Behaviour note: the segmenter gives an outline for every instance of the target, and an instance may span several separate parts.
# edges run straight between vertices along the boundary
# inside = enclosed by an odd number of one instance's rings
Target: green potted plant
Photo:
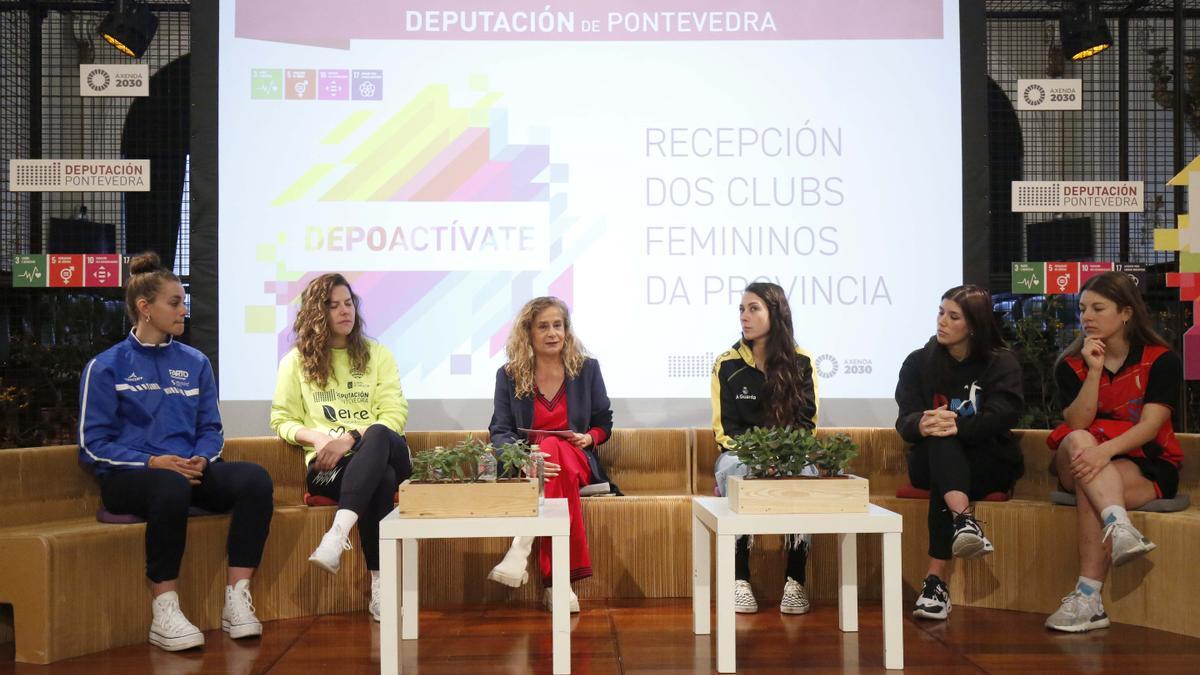
[[[522,441],[503,445],[498,449],[470,435],[450,448],[440,446],[415,454],[413,458],[413,476],[399,486],[397,505],[401,518],[439,518],[462,517],[536,516],[538,512],[538,488],[536,480],[520,474],[528,471],[532,461],[529,446]],[[504,473],[515,477],[497,478],[497,463],[504,467]]]
[[[748,469],[747,477],[729,477],[726,489],[731,509],[739,513],[805,513],[866,512],[869,499],[869,484],[866,479],[844,473],[858,453],[858,447],[846,433],[822,437],[807,430],[788,427],[767,428],[755,427],[733,439],[733,449]],[[816,469],[818,476],[803,475],[805,468],[810,465]]]

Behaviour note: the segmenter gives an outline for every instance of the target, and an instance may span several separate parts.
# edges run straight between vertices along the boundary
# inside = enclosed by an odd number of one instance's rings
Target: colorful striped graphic
[[[542,269],[513,272],[405,271],[344,272],[361,299],[368,334],[392,348],[402,374],[422,374],[442,366],[448,374],[468,376],[472,373],[472,352],[481,349],[490,363],[503,349],[514,314],[530,298],[551,293],[573,306],[574,266],[603,230],[603,222],[586,223],[567,215],[567,165],[551,163],[551,146],[544,144],[510,144],[507,111],[495,107],[502,95],[484,91],[470,108],[451,107],[449,86],[439,83],[425,88],[386,119],[376,122],[372,112],[356,111],[321,135],[321,145],[345,146],[342,158],[299,169],[296,178],[274,199],[273,206],[320,202],[537,202],[547,203],[551,238],[550,255]],[[279,357],[291,348],[294,338],[291,328],[303,288],[321,272],[294,272],[279,253],[289,234],[281,234],[277,242],[259,246],[259,261],[276,266],[275,281],[265,282],[264,291],[274,297],[274,307],[287,307],[283,314],[266,305],[247,315],[247,326],[276,333]],[[439,340],[419,339],[432,329],[442,334]],[[276,317],[262,326],[262,317]],[[571,230],[570,246],[563,238]]]

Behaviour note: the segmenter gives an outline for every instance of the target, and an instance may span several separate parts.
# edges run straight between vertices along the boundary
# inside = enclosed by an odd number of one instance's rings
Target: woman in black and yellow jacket
[[[790,310],[784,290],[776,284],[755,282],[746,287],[739,308],[743,339],[718,357],[713,367],[711,390],[714,434],[723,451],[714,467],[718,494],[724,497],[728,476],[746,476],[747,468],[731,449],[734,437],[754,427],[784,427],[815,429],[818,406],[816,379],[810,356],[795,344]],[[790,534],[787,538],[788,562],[780,611],[789,614],[805,614],[811,609],[804,586],[809,536]],[[742,613],[757,612],[757,603],[750,584],[749,562],[750,536],[737,538],[735,557],[735,611]],[[817,475],[812,466],[805,468],[805,474]]]

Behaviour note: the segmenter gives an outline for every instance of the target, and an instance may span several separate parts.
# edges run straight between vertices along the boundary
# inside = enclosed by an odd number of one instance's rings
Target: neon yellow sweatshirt
[[[365,372],[352,371],[348,352],[344,349],[333,349],[331,357],[331,375],[325,389],[320,389],[304,378],[300,355],[294,347],[280,362],[270,421],[272,428],[282,439],[299,446],[295,436],[300,429],[307,428],[337,437],[352,430],[364,430],[373,424],[382,424],[400,434],[404,433],[407,418],[408,406],[401,388],[398,369],[390,350],[375,341],[368,341],[370,358]],[[305,446],[305,464],[312,462],[316,453],[312,446]]]

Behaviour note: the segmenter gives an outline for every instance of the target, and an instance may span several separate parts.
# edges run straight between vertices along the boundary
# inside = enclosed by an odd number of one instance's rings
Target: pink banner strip
[[[476,0],[422,1],[362,0],[240,0],[235,9],[235,37],[242,38],[347,49],[351,40],[643,41],[843,40],[886,40],[939,39],[943,38],[943,0],[565,0],[556,3]]]

